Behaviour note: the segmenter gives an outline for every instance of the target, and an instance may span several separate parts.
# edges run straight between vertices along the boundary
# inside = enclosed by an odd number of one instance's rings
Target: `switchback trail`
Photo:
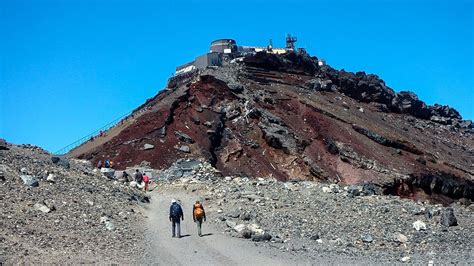
[[[275,249],[271,249],[256,245],[251,241],[232,237],[224,234],[220,231],[212,226],[210,222],[203,223],[203,237],[198,237],[196,225],[192,219],[192,207],[194,202],[199,196],[183,190],[175,192],[159,191],[150,192],[151,198],[151,203],[147,206],[146,213],[146,242],[146,255],[143,259],[143,263],[149,265],[188,265],[192,264],[209,265],[306,265],[312,263],[301,258],[295,257]],[[170,202],[173,198],[181,202],[184,214],[184,220],[181,224],[181,233],[183,237],[179,239],[171,237],[171,224],[168,219]],[[215,219],[207,210],[207,220]]]

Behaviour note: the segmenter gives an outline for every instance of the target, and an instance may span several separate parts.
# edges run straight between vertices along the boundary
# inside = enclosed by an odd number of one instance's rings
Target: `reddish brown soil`
[[[272,71],[249,67],[239,74],[239,82],[245,87],[244,92],[232,92],[225,82],[207,75],[162,93],[142,107],[146,112],[108,142],[83,153],[78,157],[89,159],[95,163],[99,160],[111,159],[119,169],[149,161],[154,168],[166,168],[178,159],[183,157],[202,158],[210,161],[226,175],[272,176],[281,180],[296,179],[326,179],[349,183],[370,182],[381,185],[390,185],[399,175],[410,176],[419,180],[427,175],[444,177],[448,173],[455,184],[468,192],[457,196],[453,189],[445,193],[453,198],[472,197],[473,193],[474,158],[473,154],[474,140],[473,134],[453,131],[432,122],[415,118],[408,115],[379,112],[371,103],[363,103],[338,93],[310,91],[304,88],[304,83],[313,77],[309,75]],[[262,115],[245,115],[245,102],[251,100],[252,108],[262,110],[281,119],[286,129],[299,146],[294,151],[273,147],[265,140],[261,125],[265,122]],[[405,144],[406,149],[399,150],[379,144],[353,129],[353,125],[370,130],[386,138]],[[361,161],[372,161],[386,170],[364,166],[352,159],[344,159],[340,151],[333,152],[327,147],[330,142],[348,146]],[[393,188],[399,194],[413,195],[416,191],[412,184],[404,186],[404,181]],[[184,133],[193,139],[194,143],[184,143],[175,136],[175,130]],[[191,154],[186,154],[177,150],[182,145],[190,146]],[[155,149],[143,150],[144,143],[153,144]],[[311,165],[319,167],[319,173],[310,172]],[[231,110],[238,110],[239,115],[228,117]],[[166,136],[160,135],[164,126],[166,126]],[[420,190],[429,187],[426,183]],[[207,127],[204,122],[211,122]],[[434,190],[427,193],[436,194]]]

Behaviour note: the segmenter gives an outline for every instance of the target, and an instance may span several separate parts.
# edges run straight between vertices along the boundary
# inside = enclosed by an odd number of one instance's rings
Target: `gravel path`
[[[169,192],[152,192],[152,201],[146,212],[147,217],[147,238],[148,248],[143,263],[147,264],[170,265],[188,265],[198,262],[204,265],[280,265],[310,264],[312,263],[301,257],[296,257],[256,245],[251,242],[236,238],[223,234],[209,223],[203,223],[203,237],[198,237],[196,227],[192,220],[191,214],[192,206],[196,197],[195,195],[186,194],[184,190],[176,193]],[[183,207],[185,221],[181,225],[181,230],[183,237],[179,239],[171,237],[171,226],[168,217],[169,204],[173,197],[180,201]]]

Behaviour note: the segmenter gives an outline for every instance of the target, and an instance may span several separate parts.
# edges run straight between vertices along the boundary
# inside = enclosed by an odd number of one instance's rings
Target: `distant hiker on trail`
[[[144,185],[143,182],[143,175],[137,168],[136,171],[134,175],[135,183],[136,181],[136,186],[140,189],[142,189]]]
[[[113,168],[114,163],[113,162],[111,159],[110,161],[109,165],[110,163],[110,168]]]
[[[99,160],[97,164],[97,168],[100,169],[102,168],[102,160]]]
[[[105,168],[110,168],[110,162],[111,161],[107,160],[105,162]]]
[[[144,173],[143,177],[144,187],[144,191],[147,192],[148,190],[148,186],[150,179],[146,173]]]
[[[184,220],[184,215],[181,206],[177,203],[175,199],[172,199],[170,208],[169,219],[172,223],[172,237],[176,237],[180,238],[181,237],[180,224],[180,218],[183,222]],[[176,234],[175,233],[176,230]]]
[[[135,182],[136,180],[137,184],[141,184],[143,181],[143,177],[142,173],[138,170],[140,169],[136,169],[135,176],[134,175],[135,179]]]
[[[129,176],[129,174],[125,171],[123,171],[122,176],[122,178],[126,181],[124,182],[130,181]]]
[[[206,221],[206,217],[205,212],[203,206],[198,199],[193,206],[193,219],[196,224],[197,222],[197,226],[198,234],[201,238],[202,234],[201,227],[202,227],[202,223],[203,221],[205,222]]]

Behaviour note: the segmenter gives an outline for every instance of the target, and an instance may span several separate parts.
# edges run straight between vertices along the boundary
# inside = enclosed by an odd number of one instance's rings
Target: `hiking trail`
[[[146,255],[143,259],[143,264],[166,265],[188,265],[194,263],[198,263],[202,265],[282,265],[309,264],[310,262],[298,257],[287,254],[275,249],[271,249],[257,245],[251,241],[232,237],[224,234],[208,221],[216,218],[209,213],[205,202],[203,202],[206,211],[208,222],[203,223],[202,233],[204,237],[198,237],[196,225],[192,219],[192,207],[195,201],[199,196],[181,189],[174,192],[157,190],[150,192],[151,202],[146,207],[145,213],[146,217]],[[168,218],[170,202],[173,198],[180,202],[184,213],[184,220],[181,224],[181,239],[171,237],[171,224]]]

